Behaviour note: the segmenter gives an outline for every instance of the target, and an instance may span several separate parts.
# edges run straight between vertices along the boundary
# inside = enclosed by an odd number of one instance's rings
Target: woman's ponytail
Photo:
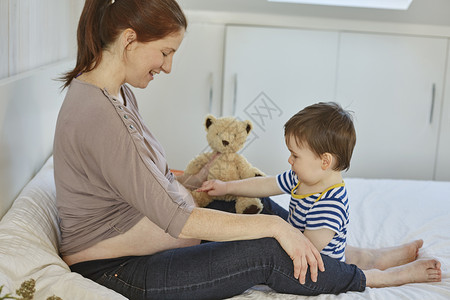
[[[71,71],[66,73],[61,79],[64,83],[63,88],[68,87],[74,78],[76,78],[80,73],[91,71],[101,60],[102,56],[103,44],[101,36],[101,29],[103,16],[106,10],[111,3],[111,1],[105,0],[86,0],[79,20],[77,34],[77,45],[78,49],[77,54],[77,59],[75,68]]]

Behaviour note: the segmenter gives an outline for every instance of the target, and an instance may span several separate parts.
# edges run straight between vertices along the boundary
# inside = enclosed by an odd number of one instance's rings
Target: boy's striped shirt
[[[290,194],[291,198],[289,206],[289,213],[288,222],[303,232],[305,229],[312,230],[324,228],[328,228],[336,233],[330,243],[322,249],[321,253],[328,256],[335,258],[341,261],[345,261],[345,251],[347,230],[349,219],[349,209],[347,193],[344,183],[333,185],[321,193],[302,195],[296,195],[295,193],[300,184],[296,175],[291,169],[277,176],[277,181],[280,188],[286,193]]]

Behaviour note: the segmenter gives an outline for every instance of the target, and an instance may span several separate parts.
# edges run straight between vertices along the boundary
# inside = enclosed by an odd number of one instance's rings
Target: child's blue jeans
[[[355,266],[342,263],[326,256],[322,256],[325,266],[325,272],[320,272],[316,283],[312,282],[308,271],[305,284],[301,285],[293,275],[293,262],[281,247],[275,239],[269,238],[255,240],[226,242],[207,242],[196,246],[169,250],[147,256],[136,256],[97,260],[79,263],[71,266],[72,270],[122,294],[130,299],[221,299],[238,295],[254,285],[265,284],[280,293],[285,293],[303,295],[336,294],[349,291],[365,291],[365,277],[362,271]],[[275,214],[278,206],[267,203],[271,199],[264,199],[264,205],[269,208],[273,207]]]

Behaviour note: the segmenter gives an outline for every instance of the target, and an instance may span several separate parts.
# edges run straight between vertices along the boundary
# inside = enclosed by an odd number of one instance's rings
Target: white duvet
[[[263,286],[257,286],[232,299],[315,299],[319,300],[332,299],[450,299],[450,278],[449,274],[450,254],[450,182],[346,179],[350,200],[350,224],[348,240],[351,245],[365,247],[383,247],[401,244],[420,238],[424,239],[424,245],[419,254],[421,258],[436,257],[442,264],[443,279],[441,283],[411,284],[392,288],[372,289],[368,288],[362,293],[353,292],[339,295],[324,295],[312,297],[278,294]],[[56,214],[52,158],[24,189],[0,223],[0,286],[5,285],[1,295],[14,292],[22,282],[31,278],[36,279],[36,288],[35,299],[44,299],[55,294],[65,300],[75,299],[104,300],[127,299],[120,295],[72,272],[59,256],[57,249],[59,235]],[[287,204],[287,198],[278,198],[283,205]]]

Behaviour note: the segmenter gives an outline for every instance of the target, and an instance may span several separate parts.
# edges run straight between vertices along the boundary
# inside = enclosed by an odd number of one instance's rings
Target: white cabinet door
[[[447,61],[447,65],[445,91],[445,95],[442,112],[442,117],[440,130],[438,152],[437,157],[435,179],[438,180],[450,181],[450,52]]]
[[[203,151],[207,147],[206,132],[203,125],[205,117],[209,112],[216,115],[220,114],[223,55],[223,46],[225,29],[224,25],[190,23],[185,37],[180,47],[175,55],[171,74],[158,74],[146,89],[133,89],[137,98],[141,114],[151,130],[162,144],[166,152],[170,168],[183,170],[191,159]]]
[[[443,38],[433,38],[376,34],[342,33],[340,38],[339,67],[337,78],[337,100],[355,112],[356,118],[357,141],[349,174],[351,176],[382,178],[433,179],[437,147],[444,79],[447,40]]]
[[[240,119],[247,119],[253,121],[254,129],[241,153],[256,167],[268,174],[274,175],[290,168],[287,161],[289,154],[284,141],[284,123],[294,114],[306,106],[319,101],[332,101],[335,90],[335,79],[338,48],[338,32],[276,28],[233,26],[227,26],[226,32],[224,76],[223,115],[234,115]]]

